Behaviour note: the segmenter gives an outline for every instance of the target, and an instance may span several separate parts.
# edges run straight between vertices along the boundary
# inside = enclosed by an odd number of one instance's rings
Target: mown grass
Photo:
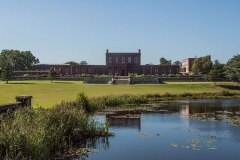
[[[130,94],[134,95],[155,94],[165,94],[166,92],[172,94],[194,93],[211,92],[220,92],[224,89],[222,87],[214,86],[212,82],[170,82],[163,84],[146,84],[124,85],[119,85],[97,84],[85,84],[81,81],[53,81],[53,84],[49,81],[40,81],[35,80],[31,81],[9,81],[9,84],[5,84],[5,81],[0,81],[0,104],[15,102],[15,96],[25,94],[33,96],[32,102],[32,106],[35,107],[40,106],[45,108],[49,108],[63,100],[74,100],[77,94],[83,91],[89,98],[94,97],[98,97],[110,95],[117,95]],[[228,82],[217,83],[217,84],[226,85],[231,85],[234,83]],[[233,91],[239,92],[237,89]]]

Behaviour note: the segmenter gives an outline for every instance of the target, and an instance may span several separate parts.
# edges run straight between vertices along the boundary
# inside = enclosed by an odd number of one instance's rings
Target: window
[[[105,74],[105,69],[103,67],[102,72],[102,74]]]
[[[68,74],[69,70],[68,68],[65,68],[65,74]]]
[[[167,73],[171,74],[172,73],[171,70],[172,72],[171,68],[169,68],[169,72]]]
[[[88,68],[88,74],[91,74],[92,72],[91,68]]]
[[[132,73],[130,66],[128,69],[128,74],[131,73]]]
[[[97,74],[98,76],[99,72],[99,71],[96,67],[95,74]]]
[[[122,63],[125,63],[125,57],[122,57]]]
[[[109,57],[109,63],[112,63],[112,57]]]
[[[118,63],[118,57],[115,57],[115,63]]]
[[[155,74],[158,75],[158,69],[156,67],[155,72]]]
[[[82,69],[82,74],[85,74],[85,69]]]
[[[138,63],[138,57],[134,57],[134,63]]]
[[[128,57],[128,63],[131,63],[131,57]]]
[[[134,73],[137,74],[138,74],[138,67],[134,67]]]
[[[78,69],[75,69],[75,74],[78,74]]]
[[[113,68],[109,67],[109,74],[112,74],[112,69]]]
[[[116,67],[115,70],[115,74],[118,74],[118,67]]]
[[[165,70],[166,69],[162,68],[162,74],[165,74]]]

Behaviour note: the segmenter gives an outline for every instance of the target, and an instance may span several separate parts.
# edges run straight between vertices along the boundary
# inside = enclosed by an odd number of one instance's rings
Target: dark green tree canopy
[[[27,51],[11,50],[2,50],[0,54],[0,68],[4,68],[8,63],[10,64],[13,70],[13,71],[22,70],[31,70],[33,65],[39,63],[39,59],[32,55],[31,51]]]
[[[234,55],[233,58],[230,59],[225,66],[226,72],[226,76],[230,78],[233,82],[239,82],[240,78],[240,55],[238,54],[236,55]]]
[[[74,61],[69,61],[64,64],[76,65],[80,65],[80,64]]]
[[[168,60],[163,57],[161,58],[160,59],[160,65],[171,65],[172,61],[173,60]]]
[[[212,68],[212,65],[211,56],[209,55],[206,56],[197,58],[196,60],[195,58],[192,68],[192,72],[197,75],[198,74],[208,74]]]
[[[3,70],[2,68],[1,77],[4,78],[2,79],[6,81],[6,84],[8,84],[8,82],[11,78],[12,80],[13,75],[13,71],[11,65],[10,64],[6,64],[6,66],[4,66]]]
[[[52,79],[53,81],[55,74],[56,76],[56,73],[53,67],[51,67],[48,73],[48,77],[51,81],[52,83]]]
[[[214,82],[223,80],[225,77],[225,70],[224,66],[226,65],[220,63],[218,60],[215,60],[211,70],[210,71],[208,75],[208,78],[209,80]]]
[[[177,65],[181,67],[182,65],[183,64],[179,61],[175,61],[173,64],[173,65]]]
[[[86,65],[89,64],[85,61],[82,61],[81,60],[80,65]]]

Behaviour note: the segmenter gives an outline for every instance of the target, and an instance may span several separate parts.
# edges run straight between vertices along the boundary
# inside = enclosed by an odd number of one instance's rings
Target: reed
[[[83,140],[83,139],[96,137],[101,136],[109,136],[107,123],[101,123],[92,118],[86,114],[84,110],[78,108],[75,101],[64,101],[50,109],[37,108],[35,109],[26,109],[28,108],[19,109],[14,112],[8,112],[6,116],[1,116],[0,129],[0,159],[48,159],[54,155],[54,154],[63,152],[64,150],[68,150],[76,144]]]

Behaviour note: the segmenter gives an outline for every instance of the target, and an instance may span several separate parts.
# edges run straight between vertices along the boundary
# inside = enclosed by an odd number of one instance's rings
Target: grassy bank
[[[109,95],[115,95],[130,94],[134,95],[157,94],[165,94],[166,92],[172,94],[194,93],[211,92],[220,92],[225,88],[217,86],[213,86],[213,82],[171,82],[164,84],[149,84],[127,85],[118,85],[96,84],[85,84],[81,81],[53,81],[53,84],[49,81],[10,81],[8,85],[4,83],[6,82],[0,81],[0,104],[15,102],[14,96],[24,94],[33,95],[32,107],[41,106],[47,108],[51,107],[57,103],[61,102],[63,100],[74,100],[77,93],[84,92],[89,98],[94,97],[99,97]],[[223,86],[230,85],[228,86],[235,85],[230,82],[217,83]],[[230,91],[239,92],[239,90],[234,88]]]
[[[108,129],[108,123],[103,124],[91,118],[86,114],[82,108],[81,103],[82,103],[80,98],[79,101],[62,101],[62,103],[55,106],[50,109],[36,108],[38,109],[25,109],[27,108],[20,109],[14,112],[9,112],[6,116],[0,115],[0,159],[12,160],[23,159],[49,159],[55,157],[62,157],[66,152],[68,153],[72,151],[72,148],[78,144],[78,147],[86,147],[83,142],[86,141],[86,138],[92,138],[109,136]]]

